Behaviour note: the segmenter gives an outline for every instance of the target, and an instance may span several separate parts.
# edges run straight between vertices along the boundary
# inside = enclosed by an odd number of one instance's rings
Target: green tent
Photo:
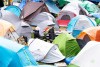
[[[67,4],[73,1],[87,1],[85,0],[53,0],[51,1],[56,1],[57,2],[59,7],[63,7]]]
[[[80,50],[80,48],[77,42],[76,43],[76,39],[71,36],[71,35],[67,33],[63,33],[61,34],[54,39],[53,43],[58,45],[59,48],[61,52],[64,56],[69,57],[76,56],[77,54]]]
[[[93,13],[97,13],[99,10],[99,8],[97,7],[98,6],[93,3],[89,1],[85,1],[81,3],[80,6],[81,6],[87,10],[90,14]]]
[[[100,26],[100,18],[95,18],[95,20],[98,26],[99,24]]]

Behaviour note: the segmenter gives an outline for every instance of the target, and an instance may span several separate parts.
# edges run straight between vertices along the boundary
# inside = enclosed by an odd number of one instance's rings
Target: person
[[[3,0],[0,0],[0,8],[4,6],[4,4]]]

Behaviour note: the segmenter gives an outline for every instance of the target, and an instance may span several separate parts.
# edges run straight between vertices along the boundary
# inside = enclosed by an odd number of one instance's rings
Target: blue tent
[[[100,18],[100,13],[93,13],[89,15],[92,16],[96,18]]]
[[[75,16],[77,17],[72,18],[67,27],[67,31],[73,35],[75,37],[77,37],[81,31],[85,29],[90,27],[97,26],[96,22],[92,20],[88,17],[83,15],[78,15],[80,16]]]
[[[100,0],[90,0],[96,2],[100,2]]]
[[[57,14],[61,11],[60,10],[56,5],[54,2],[50,1],[46,1],[45,3],[51,13],[53,13]]]
[[[25,46],[12,41],[7,39],[3,38],[0,37],[0,46],[5,47],[5,48],[10,50],[18,54],[19,57],[21,62],[22,62],[22,65],[25,66],[32,65],[37,66],[38,65],[34,58],[31,54],[29,50],[28,51],[28,46]],[[1,58],[1,57],[0,56],[0,58]],[[1,66],[0,65],[0,67],[1,67]]]
[[[25,6],[27,1],[26,0],[22,0],[20,4],[19,3],[19,8],[22,10],[24,6]]]
[[[17,54],[17,53],[10,50],[1,46],[0,47],[0,67],[23,67],[18,55]]]
[[[7,10],[11,12],[17,16],[19,17],[21,13],[21,9],[19,7],[12,5],[5,8],[5,10]]]

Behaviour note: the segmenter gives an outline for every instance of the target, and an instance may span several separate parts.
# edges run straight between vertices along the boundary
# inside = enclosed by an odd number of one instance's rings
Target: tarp
[[[5,10],[7,10],[11,12],[17,16],[19,17],[21,13],[21,9],[19,7],[12,5],[5,8]]]
[[[87,28],[96,26],[97,25],[95,21],[86,16],[82,15],[80,15],[75,17],[69,22],[69,23],[67,27],[67,31],[73,35],[75,37],[77,37],[81,31]]]
[[[100,42],[92,41],[91,41],[86,44],[86,45],[79,53],[72,61],[71,63],[77,65],[79,67],[99,67],[100,65],[100,60],[98,59],[100,56],[100,51],[99,53],[100,47]]]
[[[12,51],[16,52],[18,55],[20,59],[20,61],[21,61],[23,66],[34,65],[35,65],[36,67],[37,63],[34,58],[31,54],[29,50],[28,51],[28,46],[26,46],[22,45],[10,40],[6,39],[0,37],[0,46],[2,46],[6,48],[11,50]]]
[[[63,33],[59,35],[54,39],[53,43],[58,45],[59,49],[64,56],[68,57],[72,57],[77,55],[77,54],[80,50],[80,48],[77,42],[76,43],[76,39],[71,36],[71,35],[67,33]]]

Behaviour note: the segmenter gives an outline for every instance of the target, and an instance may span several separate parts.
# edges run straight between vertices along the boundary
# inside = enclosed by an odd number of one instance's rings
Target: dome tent
[[[59,29],[59,27],[55,18],[54,17],[54,16],[47,12],[42,12],[40,13],[33,19],[32,20],[30,24],[32,26],[36,26],[40,23],[43,22],[47,23],[44,21],[49,21],[49,23],[54,23],[56,24],[54,26],[57,31]],[[51,21],[52,22],[50,22],[50,21]]]
[[[19,44],[18,43],[4,38],[0,37],[0,46],[1,46],[10,50],[14,52],[19,56],[20,60],[21,61],[23,66],[33,65],[37,66],[35,65],[38,65],[34,58],[31,54],[29,50],[28,51],[28,46],[26,46]],[[1,55],[0,54],[0,56],[1,56]]]
[[[39,39],[32,39],[30,40],[29,41],[29,49],[32,54],[36,60],[41,62],[48,63],[53,63],[63,60],[65,58],[60,52],[57,46],[53,44],[49,43]],[[33,50],[33,48],[34,48],[34,49]]]
[[[100,34],[100,26],[96,26],[98,27],[91,27],[84,30],[78,35],[77,39],[80,46],[82,48],[85,46],[87,42],[92,41],[96,41],[100,42],[100,37],[99,39],[100,35],[99,32]],[[92,32],[92,33],[91,34],[91,32]]]
[[[81,2],[72,2],[68,4],[63,7],[58,16],[56,19],[58,22],[59,26],[67,26],[71,19],[75,17],[75,16],[82,15],[87,15],[87,11],[80,6],[79,3]],[[70,8],[70,9],[69,10],[69,8]]]
[[[75,38],[70,35],[71,34],[65,33],[63,33],[59,35],[54,39],[53,43],[58,45],[59,49],[64,56],[68,57],[72,57],[77,55],[80,50],[80,48]]]
[[[78,54],[72,61],[71,64],[73,64],[78,65],[75,67],[99,67],[100,65],[100,60],[98,59],[100,56],[100,51],[99,53],[100,49],[100,42],[92,41],[91,41],[86,44],[86,45]]]
[[[67,31],[73,35],[75,37],[77,37],[81,31],[87,28],[96,26],[97,25],[95,21],[86,16],[82,15],[80,15],[75,17],[69,22],[69,23],[67,27]]]
[[[22,63],[19,58],[19,57],[16,52],[14,52],[11,50],[1,46],[0,44],[0,55],[1,53],[0,58],[0,67],[13,67],[14,64],[14,67],[22,67]]]
[[[21,9],[19,7],[12,5],[7,7],[3,10],[11,11],[10,12],[12,13],[19,17],[21,13]]]
[[[24,36],[28,38],[28,40],[31,36],[31,33],[32,29],[30,25],[27,23],[21,20],[19,19],[21,18],[17,18],[19,17],[9,11],[5,10],[3,10],[1,11],[2,15],[1,19],[5,20],[11,23],[15,26],[15,30],[18,34],[20,36]],[[23,31],[23,32],[22,33],[22,31]]]

